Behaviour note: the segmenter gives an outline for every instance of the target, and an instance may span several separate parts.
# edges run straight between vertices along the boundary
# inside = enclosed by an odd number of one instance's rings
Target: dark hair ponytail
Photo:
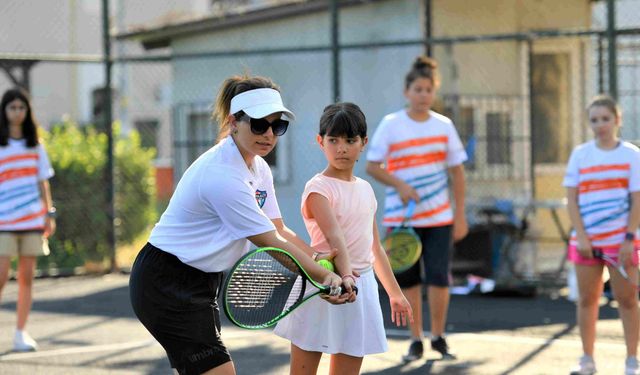
[[[431,80],[433,85],[437,88],[439,86],[440,82],[437,71],[437,62],[433,59],[426,56],[418,56],[415,60],[410,70],[405,77],[405,89],[408,89],[411,84],[418,78],[426,78]]]

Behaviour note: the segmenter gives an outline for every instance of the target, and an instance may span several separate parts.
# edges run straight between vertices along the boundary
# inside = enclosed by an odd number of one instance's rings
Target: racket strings
[[[388,244],[387,249],[390,251],[398,252],[398,255],[404,255],[412,249],[418,246],[414,237],[414,236],[408,233],[399,233],[394,235],[388,240]]]
[[[421,252],[422,244],[414,233],[400,229],[393,232],[386,237],[383,243],[393,270],[396,272],[401,272],[407,269],[417,262]]]
[[[298,265],[286,255],[275,251],[265,251],[248,258],[235,268],[230,276],[225,298],[226,307],[237,322],[247,326],[255,326],[270,322],[284,313],[301,301],[304,293],[304,285]]]

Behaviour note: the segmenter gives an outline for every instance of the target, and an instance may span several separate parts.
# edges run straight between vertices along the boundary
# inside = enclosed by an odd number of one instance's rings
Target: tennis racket
[[[412,216],[415,209],[416,203],[414,200],[410,200],[408,204],[404,219],[400,226],[395,228],[387,235],[383,241],[383,245],[386,250],[393,272],[398,274],[407,270],[413,266],[419,260],[422,250],[422,244],[418,236],[413,228],[406,226]]]
[[[615,260],[611,257],[598,248],[593,248],[593,255],[594,257],[602,260],[617,270],[618,273],[626,280],[635,287],[637,291],[640,291],[640,287],[635,282],[631,280],[623,265]]]
[[[319,294],[340,295],[343,289],[339,287],[332,287],[319,284],[312,279],[293,256],[285,250],[269,247],[255,249],[242,257],[231,269],[224,283],[224,311],[231,322],[239,327],[249,329],[258,329],[271,327],[309,299]],[[309,283],[313,288],[308,288]]]

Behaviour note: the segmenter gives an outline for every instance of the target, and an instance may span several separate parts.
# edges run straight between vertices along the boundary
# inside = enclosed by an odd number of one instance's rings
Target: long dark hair
[[[22,124],[22,129],[23,137],[26,141],[27,147],[34,147],[39,143],[38,136],[38,124],[33,114],[32,107],[29,95],[26,91],[20,88],[12,88],[5,92],[0,103],[0,146],[7,146],[9,137],[9,122],[6,115],[6,109],[9,104],[10,103],[17,99],[23,102],[27,109],[26,116]]]

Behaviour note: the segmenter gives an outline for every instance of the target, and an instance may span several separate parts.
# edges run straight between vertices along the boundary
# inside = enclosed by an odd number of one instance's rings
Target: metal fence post
[[[102,0],[102,17],[104,58],[105,80],[104,96],[105,94],[104,113],[105,128],[108,140],[107,147],[107,162],[105,174],[106,186],[106,206],[109,225],[108,239],[110,267],[111,272],[117,271],[116,254],[115,211],[114,162],[112,101],[111,78],[112,65],[111,54],[111,44],[109,32],[110,28],[109,13],[109,0]]]
[[[334,103],[340,101],[340,57],[339,34],[339,17],[338,0],[331,0],[330,8],[331,24],[331,40],[332,62],[332,71],[333,93],[333,99]]]
[[[617,64],[617,56],[616,49],[617,45],[616,40],[615,11],[615,0],[607,0],[607,27],[608,51],[608,61],[609,83],[609,93],[614,99],[618,99]]]

